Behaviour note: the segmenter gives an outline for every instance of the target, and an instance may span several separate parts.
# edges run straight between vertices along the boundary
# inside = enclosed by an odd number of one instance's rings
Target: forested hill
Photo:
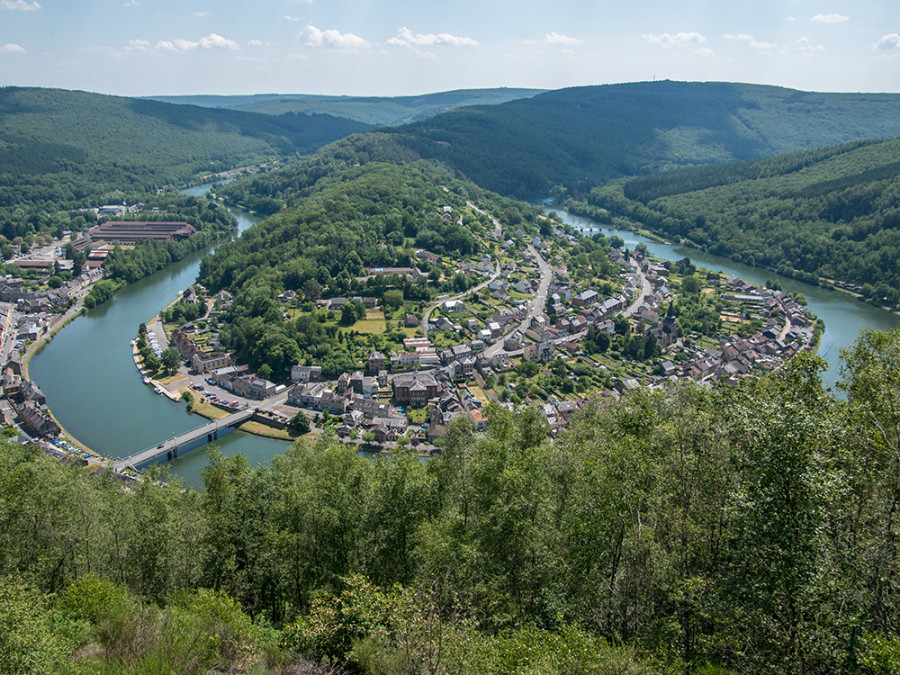
[[[556,184],[585,189],[613,178],[700,164],[759,158],[855,140],[900,136],[900,94],[823,94],[766,86],[723,83],[687,83],[666,81],[563,89],[495,106],[481,106],[456,110],[395,130],[408,146],[424,157],[443,160],[485,188],[526,199],[546,196]]]
[[[333,140],[366,129],[368,125],[324,115],[289,115],[275,116],[202,108],[65,90],[8,87],[0,89],[0,175],[4,189],[0,196],[0,207],[46,200],[60,203],[83,196],[106,184],[121,189],[142,188],[192,176],[199,172],[219,171],[255,162],[310,153]]]
[[[900,139],[877,142],[859,142],[761,160],[686,169],[618,182],[594,190],[589,197],[592,206],[608,209],[613,217],[625,216],[669,238],[683,240],[715,253],[749,264],[773,269],[818,284],[818,277],[847,281],[860,286],[865,296],[900,303],[900,160]]]
[[[246,111],[275,115],[287,113],[324,114],[342,117],[372,125],[389,126],[414,122],[458,107],[477,105],[494,105],[517,99],[530,97],[545,91],[536,89],[496,88],[492,89],[466,89],[409,96],[385,97],[330,96],[297,94],[263,94],[243,96],[221,96],[209,95],[187,96],[156,96],[151,98],[158,101]]]

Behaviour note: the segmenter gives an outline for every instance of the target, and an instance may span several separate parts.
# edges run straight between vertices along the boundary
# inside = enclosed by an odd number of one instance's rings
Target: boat
[[[158,395],[162,395],[163,393],[162,389],[161,388],[157,386],[158,387],[154,387],[154,390]]]
[[[150,382],[150,378],[147,376],[143,376],[142,380],[144,384],[149,384]]]

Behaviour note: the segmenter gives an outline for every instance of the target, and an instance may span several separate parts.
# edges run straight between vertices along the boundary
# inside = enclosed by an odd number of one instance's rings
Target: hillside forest
[[[610,222],[618,218],[631,226],[645,227],[661,235],[753,266],[761,266],[811,283],[844,281],[865,297],[893,305],[900,302],[900,185],[899,140],[858,142],[760,160],[704,166],[615,181],[592,191],[587,200],[588,212]]]
[[[54,462],[34,449],[6,444],[0,457],[0,590],[0,670],[26,672],[149,672],[253,672],[305,662],[308,672],[596,673],[715,672],[890,673],[900,667],[897,632],[898,548],[895,517],[898,500],[900,333],[865,335],[845,359],[847,401],[830,397],[820,385],[820,360],[804,355],[773,374],[732,387],[685,387],[671,393],[640,391],[617,402],[597,403],[565,434],[550,442],[538,410],[491,408],[489,431],[477,434],[463,422],[452,428],[443,453],[424,464],[402,451],[392,457],[364,458],[329,436],[297,443],[267,466],[252,468],[244,458],[211,454],[201,493],[178,483],[146,481],[131,488]]]
[[[379,675],[392,673],[803,674],[900,672],[900,332],[865,332],[846,354],[838,391],[822,387],[823,360],[805,351],[774,371],[709,386],[692,383],[590,398],[565,430],[552,437],[540,405],[568,385],[573,397],[585,397],[559,360],[507,405],[485,403],[482,430],[465,415],[449,424],[438,451],[425,462],[401,443],[390,455],[362,456],[325,428],[260,467],[211,449],[199,491],[156,467],[136,481],[52,459],[33,446],[0,439],[0,673]],[[143,201],[140,219],[187,220],[201,231],[187,242],[114,248],[86,306],[101,304],[117,289],[232,231],[234,222],[220,202],[253,210],[264,219],[202,261],[198,278],[208,298],[228,289],[234,302],[214,307],[221,345],[265,377],[287,381],[292,364],[319,365],[327,378],[358,367],[372,347],[403,344],[400,320],[449,294],[467,295],[479,280],[456,265],[500,254],[508,236],[516,257],[535,236],[549,239],[546,256],[578,285],[611,295],[624,285],[617,260],[632,255],[618,237],[579,238],[517,197],[548,197],[600,220],[642,229],[803,279],[848,287],[882,302],[897,302],[897,139],[900,134],[895,95],[822,95],[745,85],[661,82],[561,90],[499,104],[454,110],[410,125],[367,133],[368,124],[322,115],[271,115],[49,90],[0,88],[0,250],[31,245],[94,224],[92,205]],[[713,295],[719,274],[701,274],[687,258],[674,264],[677,321],[713,345],[721,323]],[[275,169],[213,188],[213,202],[182,196],[162,187],[199,181],[210,172],[270,161]],[[657,358],[639,336],[595,332],[585,334],[584,348],[624,362]],[[390,308],[373,336],[354,329],[366,308],[352,299],[331,316],[318,300],[369,295]],[[580,372],[605,390],[613,372]],[[162,318],[185,318],[183,303],[175,303]],[[416,274],[375,272],[416,266]],[[736,317],[751,332],[753,314]]]

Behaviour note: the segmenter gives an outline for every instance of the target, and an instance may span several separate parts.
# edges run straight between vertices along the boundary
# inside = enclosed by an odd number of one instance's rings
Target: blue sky
[[[894,0],[638,0],[611,2],[604,0],[445,0],[99,0],[0,0],[0,85],[47,86],[123,95],[293,93],[364,95],[408,95],[461,88],[510,87],[547,88],[662,79],[763,83],[814,91],[900,92],[900,3]]]

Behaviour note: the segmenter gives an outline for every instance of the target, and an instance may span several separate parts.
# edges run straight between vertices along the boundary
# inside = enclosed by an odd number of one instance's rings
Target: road
[[[643,303],[645,296],[651,296],[653,292],[651,283],[643,273],[638,265],[634,263],[633,267],[636,274],[641,282],[641,290],[637,295],[631,305],[622,312],[623,316],[627,318],[633,315],[640,307]]]
[[[493,233],[495,238],[499,240],[502,236],[502,226],[496,217],[490,216],[494,225]],[[488,215],[486,212],[479,208],[473,203],[470,201],[466,201],[467,205],[472,209],[477,212],[484,215]]]
[[[483,282],[478,285],[463,292],[450,297],[445,297],[440,300],[429,307],[426,311],[423,318],[422,325],[423,334],[424,338],[428,339],[428,322],[433,311],[443,303],[460,299],[469,294],[480,290],[499,277],[501,271],[501,267],[498,259],[495,263],[495,272]]]
[[[516,330],[524,333],[530,326],[532,319],[542,313],[544,309],[550,284],[553,276],[551,267],[530,243],[526,249],[537,259],[540,275],[540,280],[538,290],[532,302],[530,310],[525,318],[517,325],[506,332],[484,351],[484,356],[489,359],[502,351],[512,355],[520,354],[522,350],[516,350],[508,353],[503,346],[505,338]]]

